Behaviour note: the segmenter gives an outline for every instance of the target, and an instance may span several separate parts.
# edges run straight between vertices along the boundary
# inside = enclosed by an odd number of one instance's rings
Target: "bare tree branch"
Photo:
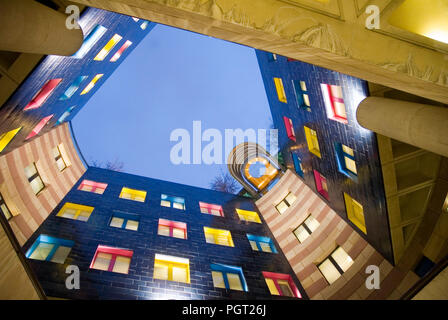
[[[240,186],[236,180],[227,172],[225,172],[221,170],[220,174],[213,178],[211,182],[210,183],[210,187],[212,190],[236,194],[237,192],[240,188]]]

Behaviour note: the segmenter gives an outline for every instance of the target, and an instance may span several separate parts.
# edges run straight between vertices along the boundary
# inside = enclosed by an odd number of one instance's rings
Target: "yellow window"
[[[273,280],[269,278],[265,278],[265,280],[271,294],[274,295],[280,295],[276,286]]]
[[[349,196],[348,194],[344,193],[344,198],[346,206],[347,216],[350,221],[357,226],[360,230],[366,234],[367,233],[366,228],[364,214],[363,210],[363,206],[358,202]]]
[[[236,290],[243,291],[242,283],[241,282],[240,275],[235,273],[226,273],[230,289],[232,290]]]
[[[304,126],[305,135],[309,151],[320,158],[321,156],[317,135],[316,131]]]
[[[145,191],[132,189],[125,187],[122,188],[119,198],[127,199],[135,201],[144,202],[146,197],[147,192]]]
[[[156,254],[155,258],[154,271],[154,278],[156,279],[187,283],[190,283],[189,259],[182,258],[171,256],[164,255],[160,254]]]
[[[212,276],[214,287],[221,288],[225,288],[225,284],[224,280],[223,273],[218,271],[212,271]]]
[[[252,222],[261,223],[261,221],[257,213],[253,211],[244,210],[240,209],[236,209],[238,215],[240,220]]]
[[[71,165],[71,164],[65,151],[63,144],[58,144],[53,150],[53,156],[55,160],[57,166],[59,170],[59,171],[63,171],[66,168]]]
[[[274,78],[274,81],[278,97],[279,101],[286,103],[287,103],[287,100],[285,91],[283,83],[281,78]]]
[[[226,246],[234,247],[234,244],[231,235],[230,231],[226,230],[210,228],[208,227],[204,227],[204,233],[206,238],[206,242],[208,243],[221,245]]]
[[[276,205],[276,207],[277,211],[281,214],[285,212],[295,201],[296,200],[296,196],[290,192],[280,203]]]
[[[107,42],[107,43],[102,49],[96,56],[94,59],[94,60],[99,61],[101,61],[105,59],[105,58],[109,53],[122,38],[120,35],[116,34]]]
[[[23,127],[19,127],[19,128],[9,131],[0,135],[0,151],[1,153],[4,149],[10,142],[21,129]]]
[[[96,83],[104,74],[97,74],[91,81],[84,89],[81,93],[81,95],[83,95],[87,93],[94,87]]]
[[[89,218],[91,214],[94,209],[94,207],[93,207],[66,202],[64,205],[58,213],[57,216],[65,218],[83,221],[88,221]]]

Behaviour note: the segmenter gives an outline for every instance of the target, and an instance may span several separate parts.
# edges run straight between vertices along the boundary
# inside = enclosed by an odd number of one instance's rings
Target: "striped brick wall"
[[[312,299],[399,299],[419,278],[412,272],[394,267],[386,260],[349,225],[341,218],[292,171],[288,170],[278,183],[264,196],[256,202],[256,204],[308,295]],[[333,284],[329,285],[317,267],[337,246],[341,246],[354,261],[353,265],[337,280]],[[310,214],[321,224],[303,243],[299,243],[293,232]],[[370,276],[364,272],[369,264],[379,266],[381,283],[379,290],[368,290],[365,285],[366,278]],[[293,205],[280,216],[275,207],[289,192],[295,194],[297,198]]]
[[[9,221],[11,227],[21,246],[29,238],[79,179],[86,170],[79,157],[72,140],[68,124],[64,123],[43,135],[36,138],[7,154],[0,157],[0,191],[14,216]],[[24,168],[35,162],[46,187],[39,194],[35,195],[24,172]],[[62,143],[64,147],[70,164],[67,168],[60,172],[53,157],[52,149]]]

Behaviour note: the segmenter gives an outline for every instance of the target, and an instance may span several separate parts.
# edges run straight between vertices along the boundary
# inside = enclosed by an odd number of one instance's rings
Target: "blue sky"
[[[222,170],[227,170],[226,165],[173,165],[170,160],[170,150],[177,143],[170,141],[170,133],[177,128],[183,128],[192,133],[193,121],[198,120],[202,121],[202,129],[215,128],[221,131],[224,137],[224,129],[268,129],[272,122],[266,95],[254,49],[186,31],[158,24],[134,50],[95,94],[72,121],[75,133],[81,150],[88,162],[95,160],[102,162],[118,159],[124,163],[124,172],[201,187],[208,188],[211,180]]]

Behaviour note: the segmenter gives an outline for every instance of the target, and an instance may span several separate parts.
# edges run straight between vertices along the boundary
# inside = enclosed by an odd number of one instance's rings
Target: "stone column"
[[[67,16],[63,14],[32,0],[0,0],[0,50],[18,52],[52,55],[61,55],[65,56],[74,54],[80,47],[83,41],[83,34],[81,29],[67,29],[65,23]]]
[[[430,151],[443,156],[448,157],[448,108],[434,106],[414,103],[377,97],[368,97],[360,103],[357,112],[357,120],[361,126],[380,134],[405,143]]]

